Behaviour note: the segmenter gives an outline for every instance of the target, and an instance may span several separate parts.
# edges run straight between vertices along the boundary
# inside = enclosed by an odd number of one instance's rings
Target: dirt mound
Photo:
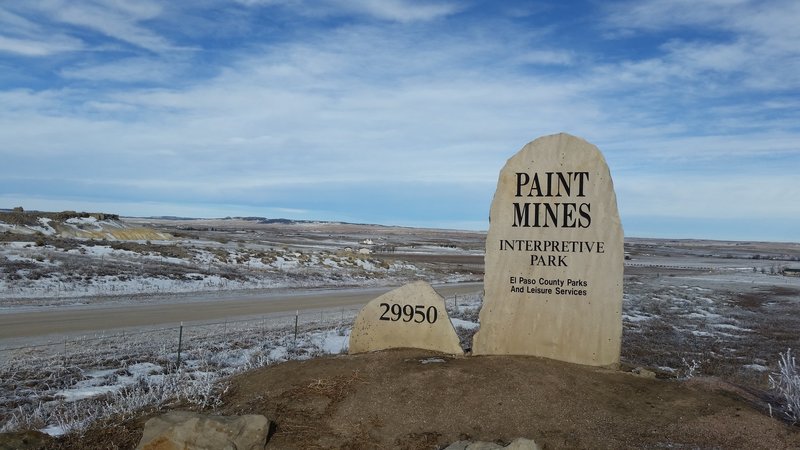
[[[715,378],[694,378],[686,382],[640,377],[627,372],[601,369],[530,357],[449,357],[418,350],[399,350],[348,356],[344,355],[283,363],[244,373],[234,378],[222,405],[214,414],[263,414],[278,425],[266,448],[287,449],[378,449],[437,449],[464,438],[506,444],[519,437],[532,438],[544,449],[692,448],[696,449],[741,448],[800,449],[800,429],[768,416],[759,397]],[[53,449],[132,449],[141,438],[145,420],[164,411],[153,411],[143,416],[92,427],[84,436],[59,440]]]
[[[404,350],[290,362],[250,372],[236,377],[221,412],[225,414],[263,414],[277,422],[277,430],[270,441],[273,448],[436,448],[463,438],[507,443],[518,437],[532,438],[546,449],[577,448],[800,448],[800,429],[789,426],[757,409],[757,399],[717,380],[694,379],[690,382],[642,378],[624,372],[592,368],[531,357],[491,357],[451,358],[415,350]]]

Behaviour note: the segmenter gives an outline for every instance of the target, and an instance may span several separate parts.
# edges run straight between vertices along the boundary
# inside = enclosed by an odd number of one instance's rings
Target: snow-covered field
[[[473,244],[459,247],[442,238],[442,243],[435,245],[439,238],[435,235],[422,243],[391,237],[361,240],[362,234],[316,236],[321,233],[314,230],[280,234],[271,229],[269,233],[241,232],[226,221],[218,221],[231,228],[224,232],[195,232],[179,239],[152,241],[114,241],[82,239],[58,235],[53,227],[45,229],[52,219],[41,218],[41,226],[28,225],[25,230],[41,227],[39,235],[0,233],[0,309],[19,306],[58,305],[77,303],[77,299],[211,291],[311,287],[334,287],[395,285],[411,280],[423,279],[433,283],[482,280],[480,264],[482,251]],[[68,219],[56,227],[79,226],[83,229],[101,228],[106,231],[114,225],[89,217]],[[172,228],[149,232],[159,235],[187,233]],[[441,261],[413,261],[421,255],[441,258]],[[315,239],[297,237],[304,232]],[[466,266],[460,258],[473,258]],[[138,230],[150,230],[137,224]],[[244,221],[244,226],[256,226]],[[9,230],[15,226],[4,224]]]
[[[107,245],[78,244],[76,248],[66,249],[48,245],[39,247],[32,242],[0,242],[0,265],[5,268],[3,277],[0,281],[0,299],[60,299],[99,296],[265,288],[370,285],[380,285],[381,281],[430,276],[417,266],[403,262],[388,262],[362,255],[347,255],[324,252],[300,253],[295,251],[277,250],[262,252],[235,249],[212,252],[204,249],[189,249],[184,257],[168,257],[156,252],[136,252]]]
[[[800,344],[800,279],[769,274],[753,273],[749,270],[740,272],[718,271],[702,274],[659,276],[626,276],[623,310],[623,361],[635,365],[642,365],[681,377],[691,370],[694,375],[712,375],[747,384],[765,385],[770,367],[774,368],[779,353]]]
[[[10,216],[17,224],[0,222],[0,313],[86,307],[114,302],[167,301],[183,293],[223,297],[233,292],[283,289],[388,286],[420,279],[439,283],[482,279],[482,234],[471,233],[318,223],[266,224],[250,220],[173,221],[119,220],[116,216],[56,213],[37,218],[27,213]],[[179,401],[211,407],[224,389],[226,377],[243,370],[290,359],[300,359],[344,351],[355,310],[332,310],[300,315],[298,336],[294,336],[294,316],[273,315],[253,320],[210,324],[188,324],[184,327],[178,365],[178,329],[146,329],[102,336],[68,337],[61,344],[0,350],[0,431],[33,428],[53,434],[81,430],[91,422],[114,415],[128,415],[141,408]],[[477,310],[461,307],[461,311],[472,312],[473,322],[458,322],[462,334],[474,332]],[[29,345],[17,339],[13,345]]]
[[[111,226],[89,216],[58,223],[41,219],[27,225],[28,234],[10,234],[10,226],[0,224],[0,313],[23,309],[79,308],[81,304],[141,300],[164,301],[184,293],[214,293],[259,289],[324,287],[329,288],[396,285],[413,280],[447,282],[483,279],[482,252],[484,235],[479,233],[320,223],[267,224],[248,220],[134,220],[128,228],[175,237],[167,240],[137,241],[92,240],[61,237],[61,230],[106,233]],[[63,344],[0,351],[0,431],[32,427],[53,434],[82,430],[91,422],[112,416],[130,416],[142,408],[184,402],[212,408],[226,388],[226,378],[239,371],[276,362],[344,351],[355,311],[332,310],[301,315],[297,338],[294,332],[294,316],[273,316],[247,321],[184,326],[178,365],[178,328],[141,330],[120,335],[67,338]],[[770,373],[779,371],[779,353],[800,346],[800,278],[780,274],[800,261],[800,244],[738,243],[633,239],[626,243],[622,360],[624,366],[646,367],[669,379],[711,375],[758,389],[768,389]],[[454,302],[447,305],[466,349],[478,327],[479,297],[459,297],[457,311]]]

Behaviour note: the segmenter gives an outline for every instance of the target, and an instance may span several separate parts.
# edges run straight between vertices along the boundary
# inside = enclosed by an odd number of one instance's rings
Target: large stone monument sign
[[[623,236],[610,172],[600,150],[584,140],[565,133],[540,138],[528,144],[508,161],[500,173],[496,192],[491,207],[485,259],[484,303],[480,315],[481,326],[473,341],[473,355],[503,354],[539,356],[593,366],[611,365],[619,362],[622,327]]]

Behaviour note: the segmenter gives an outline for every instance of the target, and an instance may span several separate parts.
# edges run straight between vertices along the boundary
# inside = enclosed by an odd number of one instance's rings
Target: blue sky
[[[614,178],[623,225],[627,236],[800,241],[800,1],[728,0],[552,1],[282,0],[204,0],[168,2],[109,0],[41,0],[0,4],[0,208],[99,210],[123,214],[213,217],[250,215],[484,230],[499,171],[507,159],[535,137],[565,131],[587,139],[603,150]]]

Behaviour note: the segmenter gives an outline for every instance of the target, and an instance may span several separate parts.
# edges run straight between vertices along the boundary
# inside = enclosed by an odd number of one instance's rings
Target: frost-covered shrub
[[[700,362],[693,359],[688,362],[686,358],[682,358],[682,362],[684,367],[677,371],[679,379],[687,380],[692,378],[699,374],[699,370],[701,366]]]
[[[218,406],[232,374],[286,360],[303,359],[346,351],[347,339],[355,311],[333,311],[326,316],[316,313],[300,316],[299,331],[295,336],[295,315],[276,318],[189,326],[184,328],[180,365],[177,358],[177,334],[175,329],[160,329],[129,334],[80,338],[54,347],[29,348],[0,361],[0,433],[35,428],[51,434],[81,433],[94,423],[134,416],[144,409],[165,407],[174,404],[189,404],[201,409],[213,409]]]
[[[475,327],[469,327],[456,326],[454,328],[459,340],[460,345],[463,350],[466,351],[470,350],[472,348],[472,344],[473,338],[476,333],[478,329]]]
[[[80,433],[87,429],[94,422],[115,417],[129,417],[145,408],[162,406],[183,401],[203,409],[217,407],[221,402],[221,397],[227,390],[228,384],[221,381],[222,375],[216,372],[179,370],[175,373],[157,376],[139,377],[134,384],[98,397],[77,401],[53,401],[22,405],[12,412],[6,423],[0,428],[0,432],[30,429],[42,429],[49,425],[51,432],[58,434],[75,432]]]
[[[784,404],[786,417],[794,423],[800,422],[800,373],[798,372],[795,357],[791,355],[791,349],[787,349],[786,353],[780,353],[779,366],[779,371],[770,375],[769,378],[771,388],[776,391]]]

